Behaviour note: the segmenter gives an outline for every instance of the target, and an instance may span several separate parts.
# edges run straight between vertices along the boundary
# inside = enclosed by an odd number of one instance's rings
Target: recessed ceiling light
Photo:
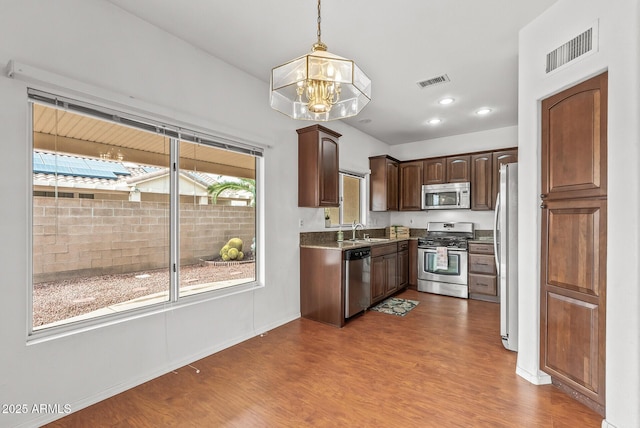
[[[439,99],[439,104],[443,105],[447,105],[453,103],[454,101],[454,99],[452,98],[444,98],[440,100]]]
[[[442,122],[442,120],[437,118],[435,118],[430,120],[429,119],[428,124],[432,125],[436,125]]]
[[[482,108],[478,110],[477,109],[476,114],[481,115],[486,115],[488,114],[493,110],[489,108]]]

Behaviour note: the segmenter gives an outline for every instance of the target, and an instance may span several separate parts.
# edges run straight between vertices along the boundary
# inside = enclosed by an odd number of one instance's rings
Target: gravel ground
[[[151,294],[168,290],[169,276],[167,269],[116,275],[109,275],[39,283],[34,285],[33,298],[34,328],[39,326],[86,313],[108,306]],[[180,268],[181,285],[185,286],[229,280],[246,278],[252,280],[255,276],[255,262],[216,266],[212,264],[185,266]]]

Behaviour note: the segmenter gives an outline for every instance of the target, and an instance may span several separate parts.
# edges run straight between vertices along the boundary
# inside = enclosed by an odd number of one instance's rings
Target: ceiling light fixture
[[[453,103],[454,101],[454,99],[452,98],[444,98],[440,100],[439,99],[439,104],[443,105],[447,105]]]
[[[437,118],[435,118],[430,120],[427,122],[431,125],[436,125],[442,122],[442,120]]]
[[[487,108],[483,108],[476,111],[477,116],[478,115],[485,115],[489,114],[492,110],[493,109]]]
[[[271,107],[295,119],[319,121],[327,121],[355,116],[364,108],[371,98],[371,81],[361,69],[351,60],[329,53],[326,46],[321,40],[321,2],[318,0],[317,41],[312,47],[312,52],[283,64],[272,69],[270,103]]]

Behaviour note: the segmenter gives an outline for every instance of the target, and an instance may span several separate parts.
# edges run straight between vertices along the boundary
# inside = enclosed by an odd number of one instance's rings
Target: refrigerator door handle
[[[493,234],[494,240],[493,244],[494,248],[494,256],[496,264],[496,270],[499,275],[499,265],[498,242],[498,223],[499,219],[500,201],[500,194],[498,193],[496,199],[494,217]]]

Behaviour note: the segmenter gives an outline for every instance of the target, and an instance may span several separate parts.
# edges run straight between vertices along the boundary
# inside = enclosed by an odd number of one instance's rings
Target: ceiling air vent
[[[588,53],[593,53],[596,47],[597,37],[596,38],[597,26],[593,26],[576,37],[554,50],[548,53],[546,57],[546,73],[549,73]]]
[[[440,84],[445,83],[450,81],[449,77],[445,74],[438,76],[425,80],[417,82],[418,86],[421,88],[423,88]]]

